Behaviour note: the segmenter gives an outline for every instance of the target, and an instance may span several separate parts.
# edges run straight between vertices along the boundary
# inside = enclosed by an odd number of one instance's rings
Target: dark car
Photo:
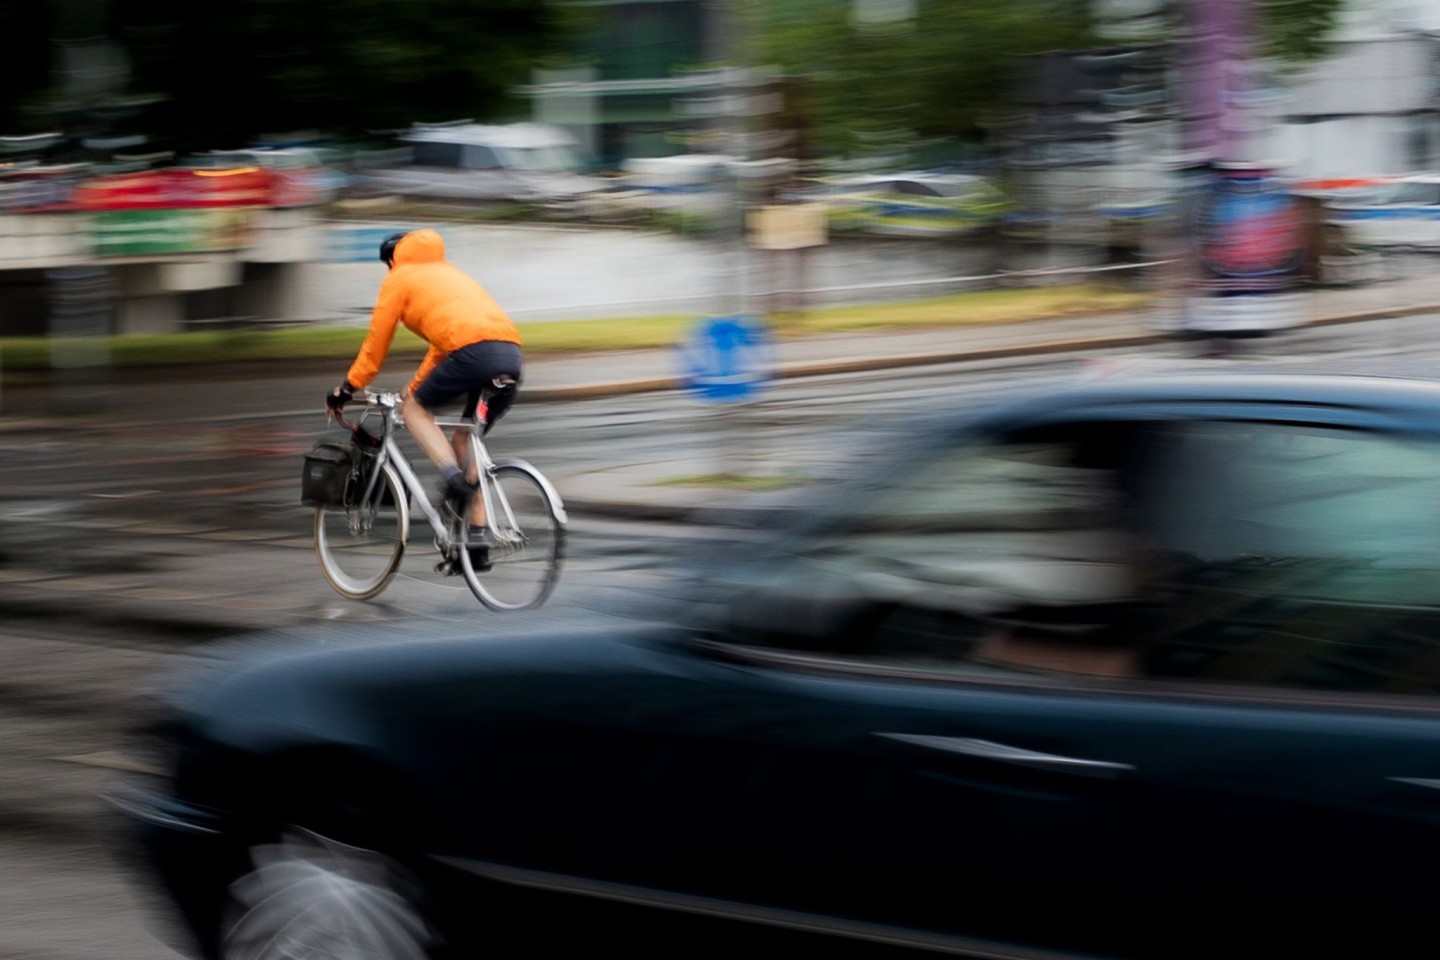
[[[1383,956],[1428,934],[1434,907],[1429,868],[1440,838],[1440,385],[1419,379],[1221,372],[1102,379],[931,423],[883,463],[735,562],[710,562],[671,617],[529,624],[436,638],[421,624],[387,638],[255,638],[245,659],[221,660],[176,686],[162,725],[169,751],[165,784],[117,793],[153,869],[203,952],[228,957],[421,957],[444,941],[455,954],[564,955],[550,945],[570,934],[638,949],[647,939],[683,936],[667,952],[702,955],[750,938],[823,936],[823,957],[848,944],[993,957],[1099,956],[1123,958]],[[354,953],[305,953],[303,946],[345,943]]]

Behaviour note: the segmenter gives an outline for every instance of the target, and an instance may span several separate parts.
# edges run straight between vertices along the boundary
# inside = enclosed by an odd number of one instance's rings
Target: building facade
[[[703,112],[688,107],[692,101],[712,94],[718,81],[707,69],[725,54],[725,4],[703,0],[561,0],[582,15],[584,26],[572,59],[576,66],[538,71],[526,91],[533,100],[533,119],[565,127],[581,141],[600,169],[616,169],[624,159],[684,153],[692,136],[705,128]]]

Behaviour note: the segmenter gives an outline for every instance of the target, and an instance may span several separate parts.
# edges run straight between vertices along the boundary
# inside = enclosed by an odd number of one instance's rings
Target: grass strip
[[[273,360],[340,359],[353,357],[366,333],[362,325],[311,324],[82,338],[0,337],[0,372],[39,371],[74,366],[108,365],[122,368]],[[967,292],[925,300],[780,313],[768,317],[773,335],[781,339],[839,332],[1005,323],[1138,309],[1149,303],[1149,295],[1088,285],[1040,289]],[[527,354],[665,348],[680,342],[699,318],[692,316],[522,322],[520,326]],[[417,337],[401,327],[391,348],[392,356],[421,355],[426,345]]]

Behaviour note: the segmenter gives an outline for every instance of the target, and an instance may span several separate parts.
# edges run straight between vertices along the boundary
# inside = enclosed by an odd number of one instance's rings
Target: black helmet
[[[380,260],[388,266],[393,266],[394,251],[398,243],[408,232],[401,231],[387,236],[381,243],[379,249]]]

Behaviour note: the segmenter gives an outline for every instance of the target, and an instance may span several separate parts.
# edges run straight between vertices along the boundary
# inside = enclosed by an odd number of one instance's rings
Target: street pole
[[[1183,0],[1181,131],[1185,168],[1180,189],[1181,257],[1184,263],[1181,332],[1210,341],[1212,355],[1230,353],[1233,339],[1268,335],[1291,327],[1301,318],[1298,289],[1306,246],[1314,239],[1307,236],[1303,207],[1292,192],[1256,153],[1261,144],[1252,120],[1252,103],[1257,92],[1252,26],[1253,0]]]
[[[1255,160],[1245,112],[1252,59],[1251,28],[1251,0],[1183,0],[1184,46],[1182,57],[1182,143],[1187,156],[1208,164]]]

